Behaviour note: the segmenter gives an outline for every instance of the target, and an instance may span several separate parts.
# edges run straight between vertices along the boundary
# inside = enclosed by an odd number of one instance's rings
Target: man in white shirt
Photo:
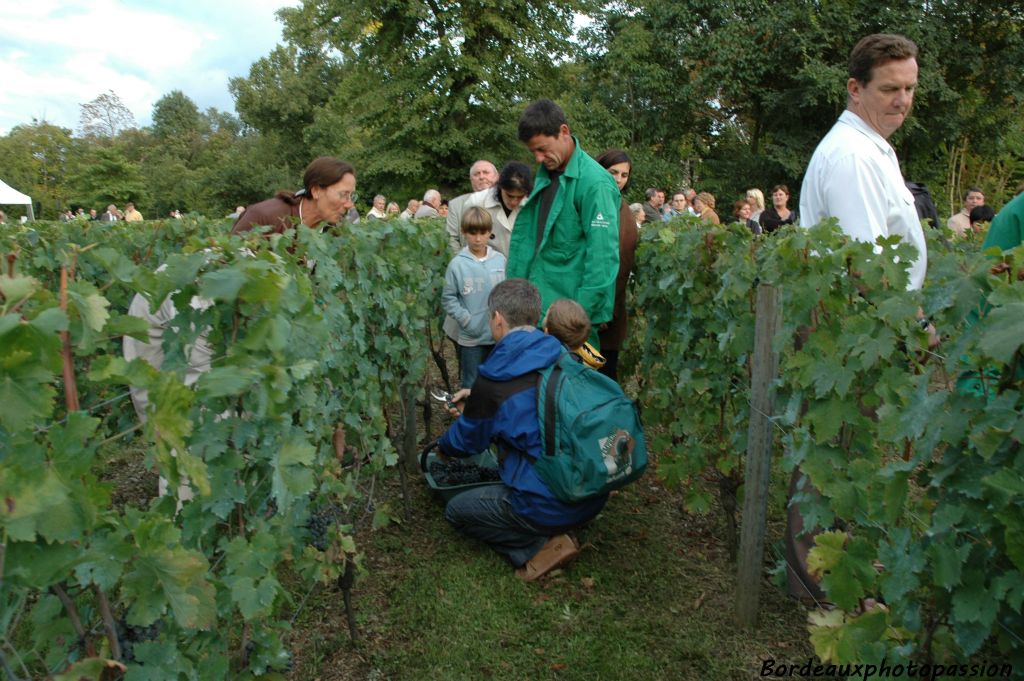
[[[918,79],[917,46],[906,37],[890,34],[875,34],[863,38],[850,54],[847,108],[814,152],[803,181],[800,205],[801,224],[807,228],[829,217],[838,218],[841,229],[855,240],[873,242],[879,237],[897,235],[917,250],[919,256],[910,264],[908,289],[922,288],[927,267],[926,244],[911,192],[906,188],[895,151],[886,140],[902,125],[910,111]]]
[[[407,204],[407,209],[401,213],[399,217],[402,219],[408,220],[413,218],[420,207],[420,203],[418,199],[410,199]]]

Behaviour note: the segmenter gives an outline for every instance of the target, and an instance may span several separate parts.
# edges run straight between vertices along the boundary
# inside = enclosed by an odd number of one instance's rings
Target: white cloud
[[[297,4],[298,0],[222,0],[218,2],[144,2],[137,6],[126,0],[35,0],[31,3],[0,0],[0,20],[8,43],[0,46],[0,134],[6,134],[13,126],[39,118],[67,128],[77,128],[79,105],[113,89],[142,126],[149,123],[154,102],[176,88],[193,98],[201,109],[211,106],[234,110],[226,83],[231,76],[246,75],[249,64],[268,53],[281,39],[281,25],[273,14],[280,6]]]

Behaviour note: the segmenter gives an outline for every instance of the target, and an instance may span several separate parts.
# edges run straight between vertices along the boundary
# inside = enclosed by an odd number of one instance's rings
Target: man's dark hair
[[[964,195],[965,202],[970,193],[981,193],[984,197],[984,192],[981,188],[976,186],[972,186],[967,189]]]
[[[657,188],[652,187],[645,190],[645,197],[648,202],[656,196],[659,191]]]
[[[516,278],[502,281],[491,290],[488,299],[488,307],[489,313],[492,318],[495,312],[500,312],[511,329],[520,326],[536,326],[540,318],[541,308],[541,298],[538,288],[526,279]]]
[[[880,33],[867,36],[861,39],[852,50],[849,58],[848,69],[848,75],[865,85],[871,81],[873,69],[884,65],[889,62],[913,58],[918,56],[918,49],[915,43],[902,35]]]
[[[537,135],[552,136],[558,136],[561,125],[568,123],[564,112],[559,106],[549,99],[540,99],[527,106],[520,118],[518,126],[518,137],[520,141],[525,143]]]

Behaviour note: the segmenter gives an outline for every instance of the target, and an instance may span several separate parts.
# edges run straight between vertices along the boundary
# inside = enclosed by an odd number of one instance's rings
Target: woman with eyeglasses
[[[294,193],[285,191],[279,192],[272,198],[249,206],[233,225],[232,233],[237,234],[250,230],[255,226],[271,226],[271,233],[281,233],[300,224],[316,229],[324,223],[333,224],[341,220],[353,206],[356,199],[356,179],[353,166],[347,162],[331,157],[320,157],[311,162],[306,168],[303,179],[303,189]]]

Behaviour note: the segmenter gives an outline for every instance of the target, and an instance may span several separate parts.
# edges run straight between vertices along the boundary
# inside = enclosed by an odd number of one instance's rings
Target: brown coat
[[[250,230],[255,226],[267,225],[271,227],[271,233],[281,233],[295,226],[299,217],[299,205],[290,205],[280,198],[275,197],[249,206],[233,225],[231,234],[239,234]]]
[[[620,205],[619,228],[619,269],[615,284],[615,297],[612,318],[604,330],[599,332],[600,350],[620,350],[626,338],[628,329],[628,319],[626,305],[626,286],[635,262],[635,253],[639,235],[635,220],[624,197]]]

